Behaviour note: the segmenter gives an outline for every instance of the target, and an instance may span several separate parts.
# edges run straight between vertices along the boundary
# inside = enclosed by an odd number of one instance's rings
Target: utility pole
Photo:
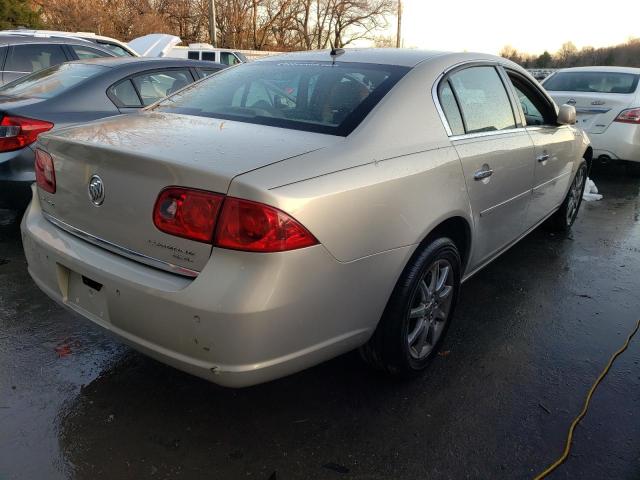
[[[398,8],[397,17],[398,18],[397,25],[397,33],[396,46],[397,48],[401,48],[402,32],[402,0],[397,0],[398,4]]]
[[[209,7],[209,12],[210,34],[210,42],[213,47],[216,47],[217,30],[216,23],[216,19],[215,0],[210,0]]]

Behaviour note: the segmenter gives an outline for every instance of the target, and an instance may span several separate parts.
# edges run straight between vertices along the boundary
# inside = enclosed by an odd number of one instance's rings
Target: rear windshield
[[[46,99],[51,98],[67,90],[75,85],[104,71],[107,67],[96,65],[71,63],[69,64],[62,64],[27,75],[7,84],[0,88],[0,95]]]
[[[550,91],[562,91],[627,94],[635,92],[639,78],[637,74],[613,72],[559,72],[545,80],[543,86]]]
[[[346,136],[359,124],[379,101],[409,69],[404,67],[360,63],[300,62],[261,61],[242,65],[222,71],[162,101],[153,108],[160,111],[218,118],[323,133]]]

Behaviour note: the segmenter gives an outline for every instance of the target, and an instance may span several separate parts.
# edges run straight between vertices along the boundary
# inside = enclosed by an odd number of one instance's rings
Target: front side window
[[[396,66],[356,63],[302,62],[260,61],[225,70],[204,80],[180,93],[163,101],[155,108],[162,111],[217,118],[338,135],[348,135],[366,116],[379,101],[410,68]]]
[[[496,69],[490,66],[480,66],[465,69],[451,75],[449,81],[456,95],[466,126],[466,133],[475,133],[499,131],[516,127],[512,106],[503,83]]]
[[[62,64],[24,76],[12,82],[0,87],[0,95],[30,98],[51,98],[86,80],[109,69],[105,66],[75,63],[68,63]]]
[[[89,59],[94,58],[109,57],[110,55],[105,52],[90,47],[75,45],[69,45],[75,53],[79,59]]]
[[[544,125],[544,117],[541,111],[534,105],[533,101],[529,98],[525,92],[521,90],[516,86],[514,86],[517,95],[521,105],[523,112],[525,116],[526,125]]]
[[[5,70],[15,72],[28,73],[38,71],[68,61],[61,46],[54,44],[24,44],[22,45],[15,45],[10,48],[5,64]]]
[[[242,62],[232,53],[230,52],[220,52],[221,58],[221,63],[225,64],[226,65],[234,65]]]
[[[136,76],[132,80],[145,106],[149,105],[179,90],[193,82],[193,78],[188,70],[168,70],[164,71],[157,71]]]
[[[630,73],[612,72],[599,72],[587,71],[577,72],[561,71],[548,78],[543,84],[545,89],[549,91],[593,92],[598,93],[611,93],[628,94],[636,92],[640,75]]]
[[[219,71],[221,69],[215,68],[196,68],[197,72],[198,72],[200,77],[203,78]]]

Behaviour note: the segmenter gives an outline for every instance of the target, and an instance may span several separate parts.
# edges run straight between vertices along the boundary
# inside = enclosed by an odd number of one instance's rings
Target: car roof
[[[99,58],[83,59],[70,62],[68,63],[99,65],[112,68],[117,68],[135,65],[156,66],[160,67],[173,65],[180,66],[206,68],[222,68],[227,66],[220,63],[209,61],[205,61],[165,57],[101,57]]]
[[[379,48],[345,48],[344,53],[337,57],[337,61],[342,62],[367,63],[392,65],[413,67],[422,62],[444,55],[449,54],[450,52],[409,49]],[[290,60],[295,61],[331,61],[330,50],[318,50],[316,51],[304,51],[266,57],[256,61]]]
[[[640,68],[628,67],[604,66],[589,66],[585,67],[578,67],[566,68],[558,70],[558,72],[600,72],[619,73],[623,73],[640,74]]]
[[[10,33],[0,33],[0,45],[4,45],[27,44],[31,43],[40,44],[46,43],[63,44],[75,44],[80,45],[95,46],[103,50],[99,44],[78,37],[50,36],[35,36],[30,34]]]

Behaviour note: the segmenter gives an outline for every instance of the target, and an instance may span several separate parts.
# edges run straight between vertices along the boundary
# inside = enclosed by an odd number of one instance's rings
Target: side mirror
[[[557,119],[557,123],[561,125],[572,125],[576,123],[576,111],[574,106],[566,104],[564,104],[559,107],[559,111]]]

